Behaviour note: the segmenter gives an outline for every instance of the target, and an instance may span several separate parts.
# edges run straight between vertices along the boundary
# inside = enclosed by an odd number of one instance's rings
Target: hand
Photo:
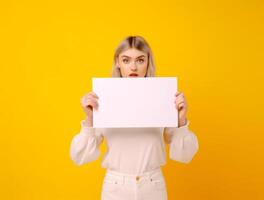
[[[100,98],[93,92],[90,92],[88,93],[82,97],[80,102],[83,109],[86,115],[86,124],[89,126],[93,126],[93,111],[94,107],[97,111],[98,107],[98,103],[97,100]]]
[[[175,103],[175,107],[178,111],[178,127],[186,125],[187,121],[186,116],[187,109],[187,105],[186,101],[182,92],[178,92],[175,94],[175,98],[176,98],[174,102]]]

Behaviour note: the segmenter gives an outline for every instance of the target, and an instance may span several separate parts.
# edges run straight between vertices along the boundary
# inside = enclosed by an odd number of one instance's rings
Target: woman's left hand
[[[175,107],[178,111],[178,127],[186,125],[187,121],[186,116],[187,109],[187,105],[183,92],[177,92],[175,95],[175,99],[174,104],[175,102]]]

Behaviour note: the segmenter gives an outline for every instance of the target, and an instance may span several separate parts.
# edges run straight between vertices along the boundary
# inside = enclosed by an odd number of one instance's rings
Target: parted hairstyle
[[[114,56],[114,61],[112,71],[112,77],[122,77],[120,70],[121,69],[117,67],[117,63],[119,54],[126,50],[130,48],[134,48],[138,50],[142,51],[147,54],[148,58],[148,62],[147,71],[145,77],[155,77],[155,67],[152,50],[151,49],[149,45],[146,41],[142,36],[129,36],[127,37],[121,41],[117,48],[116,48]]]

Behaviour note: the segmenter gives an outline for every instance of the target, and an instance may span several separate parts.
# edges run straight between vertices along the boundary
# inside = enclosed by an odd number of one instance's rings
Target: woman
[[[93,92],[89,92],[81,98],[81,105],[86,115],[86,119],[81,121],[81,130],[72,140],[70,151],[71,158],[78,166],[96,160],[100,154],[99,146],[105,137],[107,145],[107,151],[104,156],[101,164],[103,168],[107,168],[103,183],[101,197],[102,200],[136,200],[165,200],[168,198],[165,180],[161,169],[161,165],[165,165],[166,159],[165,144],[170,144],[169,158],[173,160],[185,163],[189,163],[198,150],[198,141],[196,135],[188,129],[189,122],[186,117],[187,106],[186,101],[182,92],[175,93],[175,109],[178,109],[178,123],[179,127],[151,128],[109,128],[105,129],[99,128],[93,128],[93,122],[92,111],[99,108],[97,99],[100,98]],[[112,77],[155,77],[155,69],[152,52],[147,42],[141,36],[131,36],[124,39],[117,48],[114,57],[114,63]]]

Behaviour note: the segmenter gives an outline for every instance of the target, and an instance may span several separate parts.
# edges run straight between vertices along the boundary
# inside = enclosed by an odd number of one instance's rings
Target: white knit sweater
[[[189,163],[197,152],[199,147],[197,137],[189,128],[189,120],[187,120],[187,124],[178,128],[177,127],[143,128],[94,128],[85,126],[84,120],[80,120],[81,128],[80,132],[73,137],[70,148],[70,158],[78,165],[82,165],[95,160],[99,157],[100,153],[99,145],[100,145],[105,137],[106,140],[107,150],[103,157],[101,164],[102,168],[107,168],[124,173],[135,174],[142,173],[146,171],[154,169],[166,163],[165,143],[170,145],[169,155],[170,159],[185,163]]]

